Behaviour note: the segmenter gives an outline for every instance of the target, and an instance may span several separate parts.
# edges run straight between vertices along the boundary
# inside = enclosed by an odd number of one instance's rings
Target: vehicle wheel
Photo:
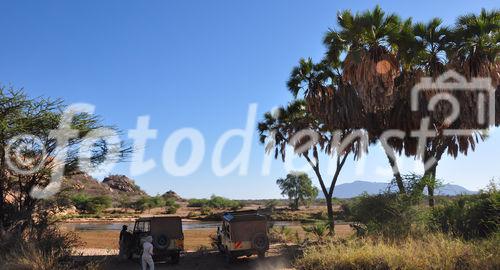
[[[258,258],[261,259],[265,259],[266,255],[266,253],[264,252],[259,252],[258,254]]]
[[[179,264],[180,258],[180,252],[176,252],[175,254],[171,255],[171,260],[173,264]]]
[[[171,242],[169,238],[168,237],[164,235],[160,235],[154,239],[154,243],[157,248],[160,249],[166,249],[170,246],[170,242]]]
[[[260,253],[264,252],[265,253],[269,248],[269,242],[267,236],[264,234],[257,234],[253,237],[252,242],[252,247]]]

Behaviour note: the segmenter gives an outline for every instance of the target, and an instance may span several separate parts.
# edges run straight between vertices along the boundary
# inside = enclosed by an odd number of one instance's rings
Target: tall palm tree
[[[343,149],[337,149],[337,143],[334,139],[336,135],[343,139],[345,134],[349,134],[348,130],[341,133],[333,133],[324,128],[324,124],[313,116],[308,112],[306,102],[302,100],[297,100],[284,107],[280,107],[273,113],[269,112],[264,115],[264,119],[258,124],[258,129],[260,136],[260,142],[265,145],[268,140],[266,147],[266,153],[274,152],[275,159],[280,157],[284,161],[286,157],[286,149],[288,145],[295,150],[295,153],[307,160],[319,181],[324,196],[325,196],[330,229],[333,234],[334,231],[333,199],[334,190],[342,169],[346,163],[348,156],[353,155],[355,159],[360,156],[356,155],[367,146],[363,144],[361,139],[354,140]],[[336,154],[337,161],[335,172],[330,183],[326,182],[323,174],[321,173],[319,156],[321,151],[330,156]],[[316,137],[316,141],[312,144],[307,144],[313,139],[309,136],[297,137],[297,135],[306,130],[313,132]]]
[[[412,130],[419,130],[423,117],[430,117],[432,126],[436,128],[438,136],[427,141],[425,148],[427,153],[423,158],[424,162],[433,157],[438,161],[446,153],[454,157],[460,153],[467,154],[482,138],[482,134],[478,133],[467,136],[442,136],[442,129],[482,129],[488,127],[477,123],[477,104],[467,104],[478,100],[468,94],[459,94],[458,98],[463,109],[459,119],[451,124],[444,121],[450,109],[449,104],[440,103],[435,111],[429,111],[427,107],[429,100],[436,92],[428,92],[420,97],[420,107],[418,111],[412,111],[410,105],[412,88],[425,76],[437,77],[449,67],[463,66],[469,70],[477,70],[470,76],[485,75],[495,76],[499,73],[498,62],[499,39],[498,28],[498,11],[488,12],[483,10],[480,15],[471,15],[460,18],[455,30],[442,26],[441,20],[434,19],[427,23],[413,24],[410,18],[402,22],[397,15],[387,15],[377,6],[373,11],[353,14],[349,11],[339,12],[338,19],[339,30],[329,30],[324,39],[327,50],[325,57],[319,64],[308,63],[312,72],[308,73],[307,82],[299,87],[297,83],[305,78],[293,73],[288,87],[295,95],[302,90],[310,112],[324,123],[329,130],[359,128],[367,130],[372,141],[379,139],[385,130],[396,129],[404,131],[407,136],[403,139],[392,138],[389,143],[398,153],[413,156],[417,155],[418,140],[409,136]],[[437,163],[425,173],[435,175]],[[500,100],[500,93],[497,91],[497,104]],[[479,66],[472,69],[468,67],[472,64]],[[498,87],[498,83],[493,79],[494,87]],[[497,105],[497,116],[500,116],[500,110]],[[391,165],[396,161],[390,159]]]
[[[454,45],[450,50],[450,55],[452,67],[458,70],[468,78],[477,77],[488,77],[492,78],[493,84],[497,86],[500,82],[500,10],[496,10],[488,11],[483,8],[479,14],[471,14],[460,16],[457,20],[454,32]]]
[[[413,31],[417,42],[420,43],[420,50],[416,57],[419,65],[423,67],[427,75],[435,78],[440,75],[445,71],[446,59],[446,50],[449,46],[449,38],[450,30],[446,27],[442,25],[442,20],[439,18],[434,18],[426,24],[422,23],[418,23],[413,26]]]
[[[328,61],[335,63],[342,63],[342,77],[344,82],[354,86],[367,112],[373,113],[383,110],[394,102],[394,80],[400,73],[398,62],[390,44],[391,37],[396,35],[400,26],[400,17],[394,14],[387,14],[377,5],[373,10],[354,14],[349,10],[338,13],[337,20],[340,30],[330,30],[325,37],[324,43],[327,47]],[[343,53],[347,54],[343,61],[339,61],[339,57]]]

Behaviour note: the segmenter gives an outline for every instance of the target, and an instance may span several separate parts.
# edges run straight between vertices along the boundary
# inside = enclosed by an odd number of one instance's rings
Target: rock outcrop
[[[164,194],[161,196],[165,199],[172,199],[178,202],[186,201],[183,198],[173,191],[171,190],[169,191],[168,191]]]
[[[81,193],[91,196],[109,196],[114,199],[118,199],[126,197],[132,200],[147,195],[139,186],[137,186],[133,180],[123,175],[115,175],[107,177],[101,182],[86,173],[79,172],[67,177],[63,180],[62,193],[70,196]]]
[[[112,192],[124,192],[129,194],[140,195],[146,195],[146,193],[140,189],[141,188],[137,186],[133,180],[129,178],[124,175],[113,175],[108,177],[107,177],[103,180],[102,184],[109,187]]]

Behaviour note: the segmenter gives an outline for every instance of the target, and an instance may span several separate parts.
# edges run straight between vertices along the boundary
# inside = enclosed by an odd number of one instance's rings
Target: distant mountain
[[[371,195],[374,195],[386,191],[388,188],[389,184],[384,182],[353,181],[355,182],[337,185],[334,193],[334,197],[339,198],[352,198],[360,195],[365,192]],[[461,186],[457,185],[450,184],[446,184],[436,190],[435,195],[446,195],[450,196],[462,194],[473,194],[476,192],[468,190]],[[319,198],[324,198],[323,194],[320,193]]]
[[[447,184],[437,189],[437,195],[451,195],[470,194],[474,194],[478,192],[472,191],[471,191],[461,186],[457,185],[449,184]]]

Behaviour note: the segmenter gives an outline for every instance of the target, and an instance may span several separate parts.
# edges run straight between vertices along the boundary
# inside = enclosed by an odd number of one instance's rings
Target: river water
[[[134,228],[134,223],[128,222],[112,222],[108,223],[98,222],[86,222],[84,223],[63,223],[59,225],[62,228],[69,231],[120,231],[123,225],[127,225],[130,231]],[[192,221],[191,221],[187,222],[183,222],[183,230],[190,230],[211,229],[215,229],[222,224],[219,222]],[[273,223],[275,227],[288,226],[300,226],[300,222],[289,222],[277,221]]]

